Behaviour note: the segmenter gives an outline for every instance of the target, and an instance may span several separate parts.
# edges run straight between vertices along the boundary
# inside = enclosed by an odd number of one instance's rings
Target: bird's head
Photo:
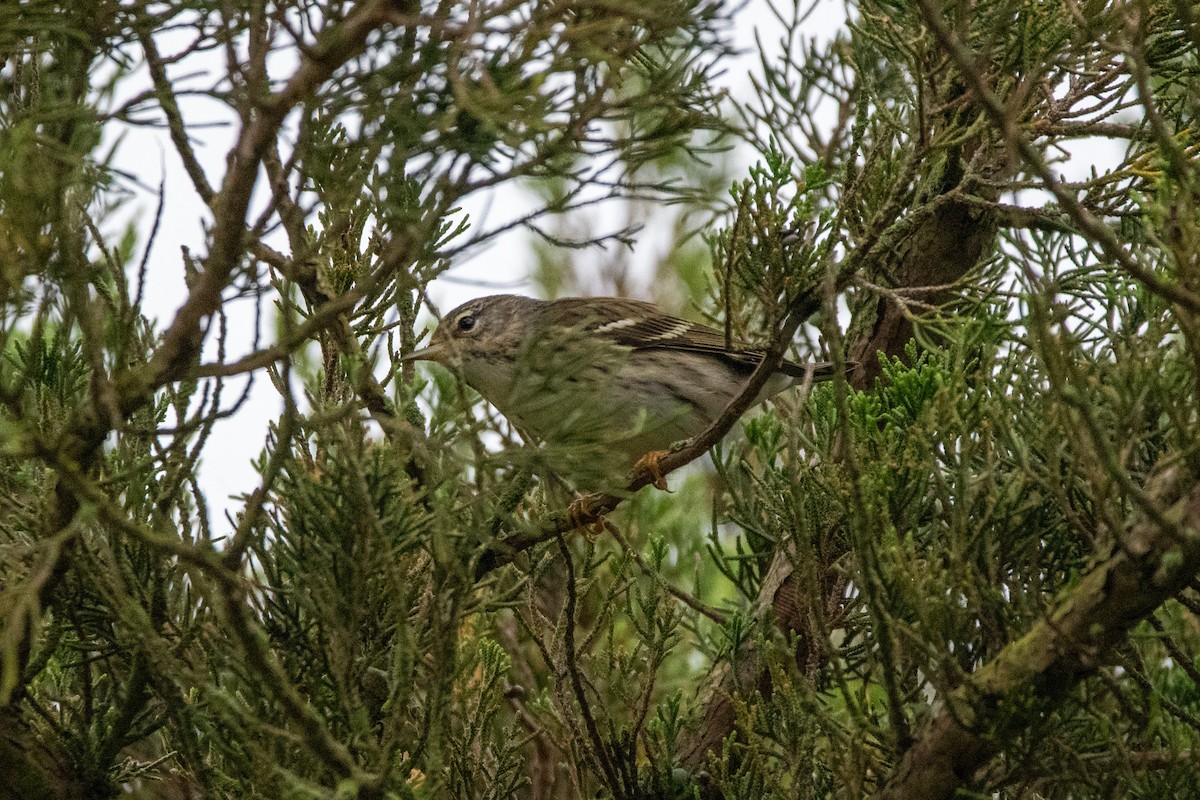
[[[469,374],[473,365],[483,362],[499,363],[510,362],[518,356],[523,332],[528,331],[528,324],[546,302],[516,295],[493,295],[472,300],[462,304],[445,315],[431,337],[428,345],[401,358],[400,361],[421,360],[433,361],[449,367],[460,368]]]

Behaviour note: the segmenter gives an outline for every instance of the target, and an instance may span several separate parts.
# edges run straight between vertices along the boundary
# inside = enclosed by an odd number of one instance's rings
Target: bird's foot
[[[588,527],[595,533],[602,531],[606,521],[602,513],[598,515],[590,508],[592,498],[596,495],[588,494],[578,496],[569,506],[566,511],[569,528],[571,530]]]
[[[651,484],[660,490],[668,490],[668,484],[661,470],[660,462],[670,452],[666,450],[656,450],[647,453],[640,458],[634,465],[635,474],[643,470],[647,470],[653,479]]]

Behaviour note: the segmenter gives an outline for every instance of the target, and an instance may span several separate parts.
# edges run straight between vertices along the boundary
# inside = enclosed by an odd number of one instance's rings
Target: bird
[[[591,444],[615,462],[600,469],[648,467],[660,489],[666,486],[656,462],[670,446],[704,431],[740,392],[764,356],[764,350],[737,338],[727,339],[724,331],[669,314],[649,302],[613,297],[580,297],[543,300],[508,293],[471,299],[444,315],[426,346],[398,359],[434,361],[455,371],[524,434],[557,444]],[[797,384],[831,380],[837,372],[832,362],[800,363],[784,359],[754,399],[758,404]]]

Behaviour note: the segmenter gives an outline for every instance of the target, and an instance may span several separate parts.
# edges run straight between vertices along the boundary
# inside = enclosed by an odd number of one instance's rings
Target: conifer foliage
[[[1200,135],[1200,7],[1183,0],[864,0],[741,7],[712,0],[412,0],[80,2],[29,0],[0,12],[0,797],[479,798],[1079,798],[1200,796]],[[468,257],[529,262],[544,293],[636,287],[624,246],[666,240],[649,298],[782,356],[843,363],[846,379],[797,390],[670,452],[671,492],[648,488],[649,475],[568,509],[605,443],[527,441],[448,371],[398,360],[419,344],[430,299]],[[207,470],[252,460],[256,476],[230,503],[208,488]],[[227,433],[266,401],[278,410],[253,439]],[[157,131],[163,158],[129,157],[125,135]],[[755,52],[735,58],[732,27],[758,22]],[[833,36],[807,34],[815,13],[847,16]],[[748,74],[748,87],[727,95],[730,70]],[[173,230],[189,245],[175,253],[157,244]],[[535,233],[528,253],[505,233]]]

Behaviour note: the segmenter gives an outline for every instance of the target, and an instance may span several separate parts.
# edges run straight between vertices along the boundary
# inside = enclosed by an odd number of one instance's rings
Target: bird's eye
[[[463,332],[467,332],[473,329],[476,323],[476,318],[472,315],[466,315],[459,318],[457,322],[457,329]]]

